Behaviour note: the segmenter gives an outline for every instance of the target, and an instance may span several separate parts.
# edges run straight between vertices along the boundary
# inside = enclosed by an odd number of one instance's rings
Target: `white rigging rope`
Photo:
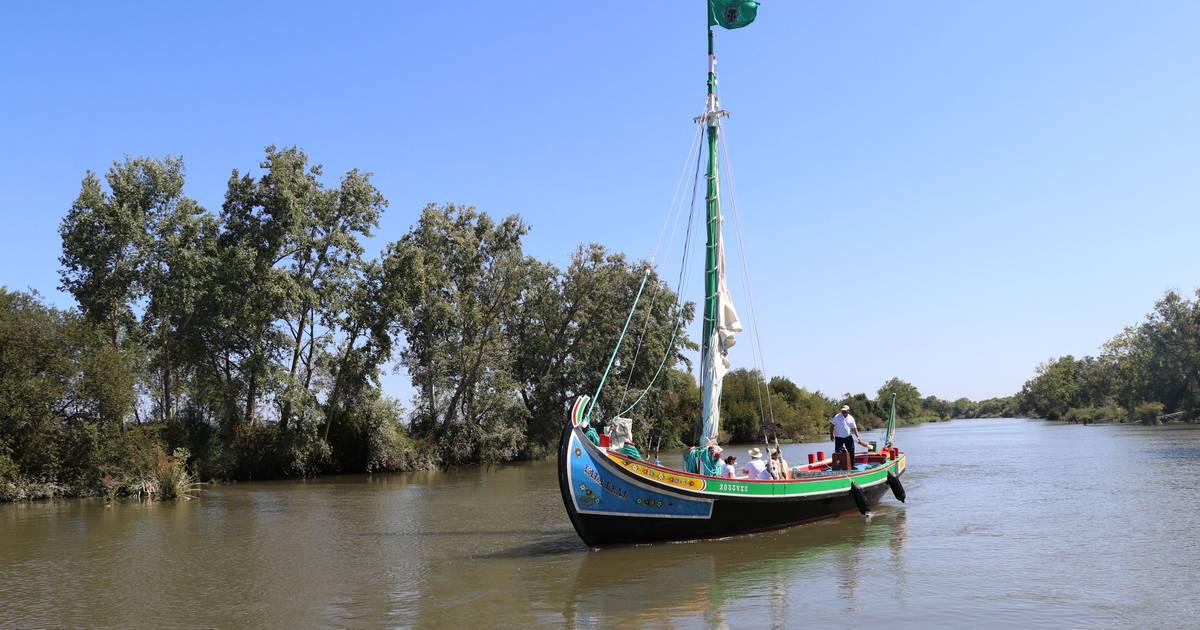
[[[669,258],[678,229],[679,219],[682,210],[681,197],[692,156],[702,138],[702,134],[699,130],[693,138],[680,172],[672,198],[658,236],[650,262],[653,263],[657,256],[668,223],[672,224],[665,257]],[[674,223],[670,220],[674,217]]]
[[[746,261],[745,250],[740,221],[740,215],[737,206],[732,164],[729,154],[728,141],[726,135],[722,129],[720,148],[726,166],[725,170],[729,184],[729,198],[733,216],[743,279],[743,292],[746,297],[749,308],[751,326],[753,330],[752,341],[752,359],[757,367],[762,371],[763,384],[766,390],[766,410],[769,415],[770,421],[774,425],[773,407],[771,401],[769,384],[766,380],[765,358],[760,336],[756,310],[752,296],[753,295],[748,265]],[[759,394],[760,416],[765,420],[768,416],[763,416],[762,401],[762,394],[760,390]]]

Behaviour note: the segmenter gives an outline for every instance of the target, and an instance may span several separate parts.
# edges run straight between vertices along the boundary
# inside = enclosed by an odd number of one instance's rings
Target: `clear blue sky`
[[[1200,2],[1036,2],[808,2],[772,0],[749,28],[717,33],[723,103],[733,114],[727,125],[768,371],[829,394],[868,391],[895,374],[938,396],[981,398],[1012,393],[1050,356],[1096,353],[1101,343],[1144,316],[1165,290],[1200,286],[1200,172]],[[584,239],[639,257],[649,257],[704,100],[704,4],[698,0],[643,2],[460,2],[312,3],[7,3],[0,21],[0,214],[3,218],[0,283],[16,290],[32,286],[63,307],[72,301],[57,291],[58,226],[88,168],[101,172],[122,155],[183,155],[188,169],[188,194],[216,211],[231,168],[254,169],[266,144],[300,145],[335,178],[353,166],[371,171],[391,205],[371,249],[402,235],[426,202],[460,202],[497,215],[519,212],[534,228],[525,243],[530,254],[562,263]],[[403,376],[392,376],[388,388],[407,398]]]

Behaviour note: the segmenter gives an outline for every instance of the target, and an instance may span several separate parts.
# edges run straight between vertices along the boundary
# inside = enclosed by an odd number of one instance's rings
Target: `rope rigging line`
[[[696,151],[702,138],[702,130],[699,130],[693,138],[688,154],[688,158],[684,161],[668,213],[668,219],[673,215],[674,219],[664,258],[669,260],[678,229],[679,217],[682,211],[681,196],[691,154]],[[654,301],[661,287],[661,283],[656,281],[648,300],[651,306],[647,307],[633,357],[629,364],[628,375],[623,389],[618,407],[623,406],[634,376],[638,359],[649,324],[650,317],[653,311]],[[689,242],[685,236],[684,247],[684,255],[686,260]],[[691,218],[689,214],[689,236]],[[656,256],[659,245],[656,243]],[[629,406],[627,411],[637,404]],[[676,298],[680,295],[677,289]],[[624,412],[616,415],[622,416]],[[660,244],[662,235],[660,232]]]
[[[641,282],[636,293],[632,304],[599,383],[583,417],[584,424],[590,422],[590,416],[595,407],[603,387],[608,377],[619,351],[651,274],[653,258],[645,264]],[[677,194],[682,187],[681,183],[686,172],[687,163],[686,161],[682,170],[681,168],[680,180],[677,184],[676,190]],[[668,217],[664,222],[663,229],[669,223],[670,211]],[[662,232],[660,230],[660,239],[656,249],[661,243]]]
[[[585,413],[583,422],[586,423],[590,422],[590,414],[594,407],[615,360],[632,318],[650,275],[650,267],[647,265],[637,292],[634,299],[633,304],[628,314],[622,329],[601,379]]]
[[[669,257],[677,231],[682,190],[683,190],[691,154],[702,139],[702,134],[699,130],[692,140],[682,166],[671,201],[652,254],[651,261],[655,260],[668,223],[672,223],[672,227],[665,257]],[[670,222],[673,215],[674,223]]]
[[[759,328],[750,279],[749,268],[745,258],[745,250],[740,221],[740,213],[737,206],[732,164],[729,154],[728,141],[721,143],[722,154],[724,158],[729,182],[729,196],[738,244],[739,256],[741,262],[745,293],[750,312],[751,325],[753,329],[753,336],[752,351],[756,351],[757,355],[754,359],[763,372],[763,385],[766,391],[767,411],[771,423],[775,424],[769,386],[766,382],[765,357],[759,333]],[[760,415],[765,420],[767,416],[762,416],[763,412],[760,392]]]
[[[675,325],[661,361],[652,378],[635,401],[616,415],[623,416],[640,404],[656,382],[670,356],[683,322],[682,310],[683,308],[682,297],[689,266],[693,226],[696,213],[696,201],[700,167],[702,162],[703,150],[697,150],[696,169],[693,179],[693,187],[686,231],[684,239],[684,253],[676,285],[675,314]]]

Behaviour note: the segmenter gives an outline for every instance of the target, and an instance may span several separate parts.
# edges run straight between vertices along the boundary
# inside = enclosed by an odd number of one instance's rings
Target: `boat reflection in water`
[[[810,611],[823,608],[843,610],[851,614],[870,608],[874,599],[866,586],[885,578],[895,591],[904,589],[905,510],[885,505],[870,518],[844,518],[768,533],[711,541],[611,548],[580,555],[563,614],[568,627],[595,627],[606,620],[619,619],[633,627],[662,627],[697,624],[706,627],[737,626],[790,627],[800,623]]]

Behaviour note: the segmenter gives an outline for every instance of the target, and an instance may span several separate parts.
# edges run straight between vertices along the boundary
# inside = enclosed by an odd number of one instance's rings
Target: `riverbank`
[[[212,469],[215,463],[196,456],[186,449],[177,449],[168,457],[162,438],[164,427],[144,426],[126,427],[123,435],[127,443],[137,444],[137,448],[126,449],[119,455],[108,452],[106,461],[76,472],[77,479],[65,482],[32,480],[16,478],[0,478],[0,504],[64,498],[86,498],[160,500],[193,497],[202,485],[215,484],[222,485],[248,481],[321,480],[346,474],[375,473],[415,473],[443,469],[467,470],[492,468],[493,464],[547,461],[554,457],[551,448],[507,462],[461,463],[446,467],[432,455],[432,447],[396,432],[377,440],[377,457],[372,460],[372,469],[347,472],[339,470],[321,470],[305,474],[249,475],[242,479],[237,476],[203,476],[200,470]],[[898,421],[898,426],[909,427],[934,422],[946,422],[953,419],[924,418]],[[821,442],[823,435],[804,439],[780,439],[781,444],[789,445]],[[732,448],[750,448],[762,443],[747,442],[727,444]],[[878,430],[883,424],[862,427],[864,432]],[[82,479],[77,475],[90,475]]]
[[[223,484],[255,481],[300,479],[313,480],[344,475],[346,471],[323,470],[302,474],[250,475],[245,477],[204,475],[201,471],[212,470],[221,463],[211,461],[213,452],[198,456],[185,449],[177,449],[170,455],[166,455],[164,434],[172,432],[165,427],[143,425],[124,429],[119,440],[96,436],[102,462],[73,470],[74,480],[62,482],[0,477],[0,503],[98,497],[109,499],[166,500],[193,496],[202,484]],[[462,470],[488,468],[497,463],[514,463],[552,460],[554,455],[551,449],[545,449],[533,456],[500,462],[445,465],[434,456],[433,445],[420,443],[400,431],[378,437],[371,469],[348,473],[406,473],[449,469]],[[954,419],[930,417],[897,421],[899,427],[911,427],[929,423],[944,423]],[[823,434],[800,439],[781,439],[781,444],[790,445],[821,442]],[[883,425],[877,418],[870,424],[863,424],[863,432],[881,429]],[[760,442],[746,441],[728,444],[732,448],[759,446]],[[114,451],[113,446],[123,442],[126,448]]]

